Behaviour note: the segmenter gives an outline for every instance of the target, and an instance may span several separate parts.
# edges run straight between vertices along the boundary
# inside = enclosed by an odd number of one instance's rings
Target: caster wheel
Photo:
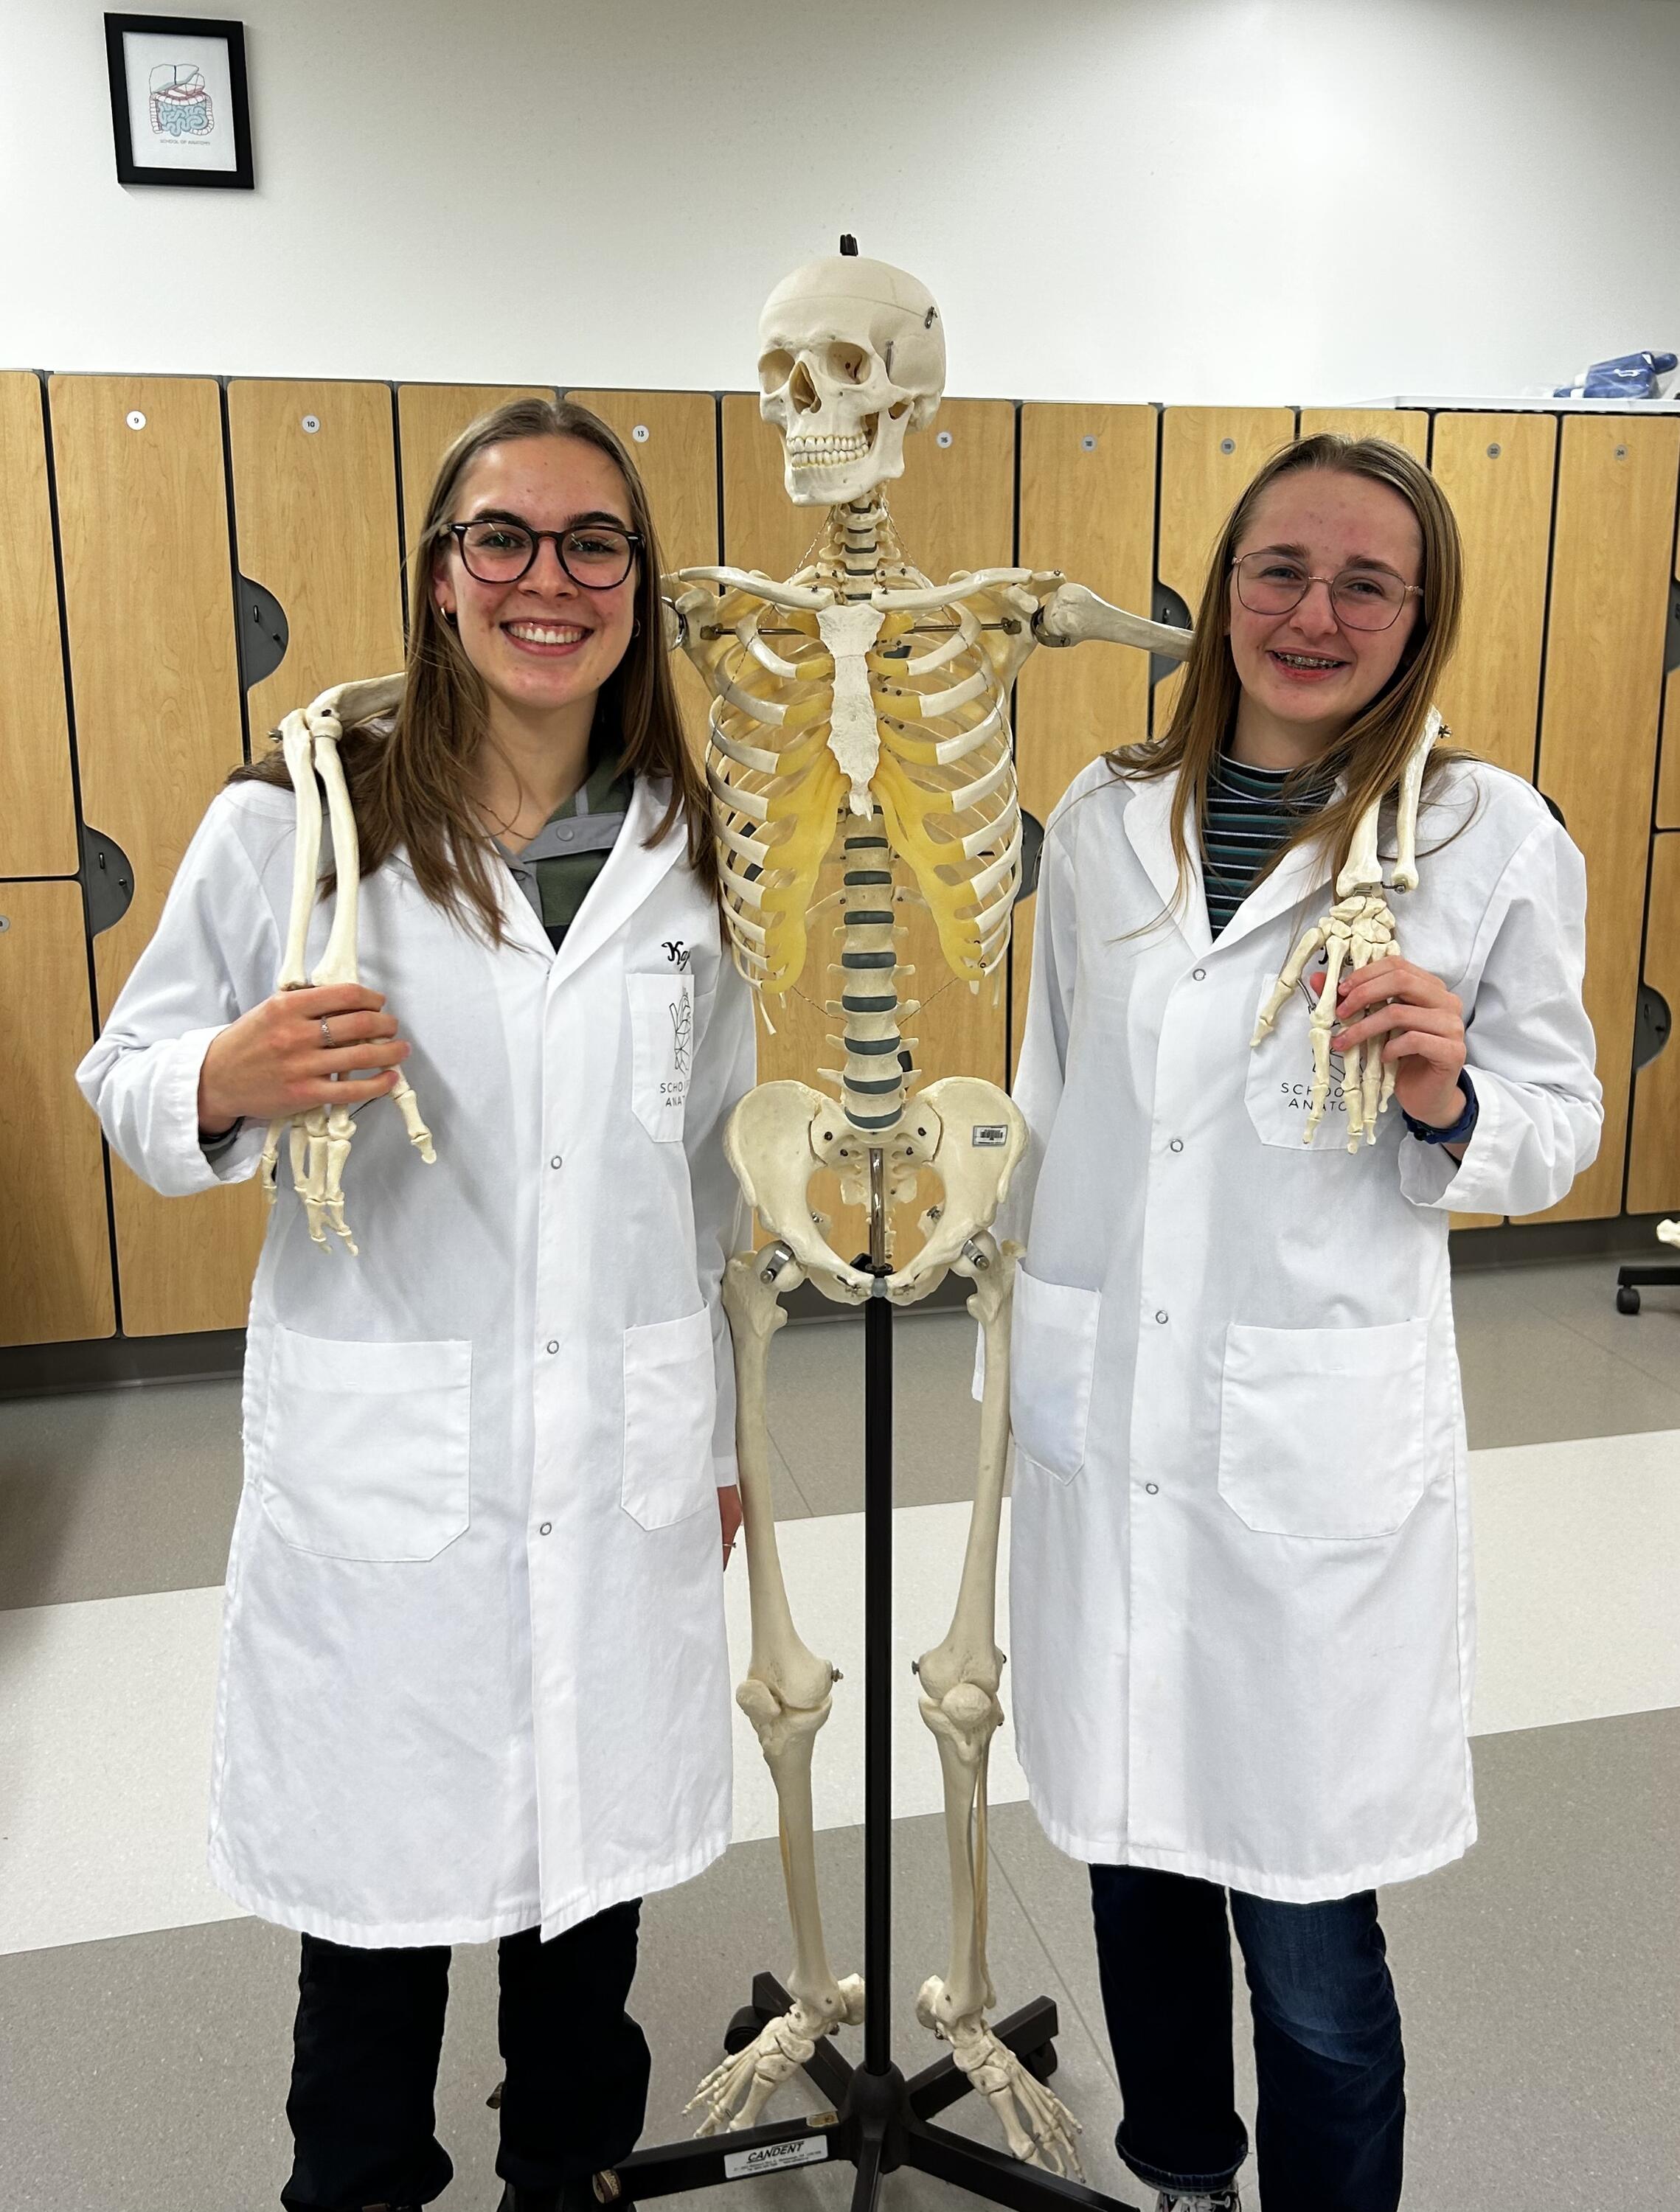
[[[732,2017],[723,2038],[725,2051],[731,2055],[738,2053],[754,2042],[767,2021],[752,2005],[740,2008]]]
[[[1041,2082],[1048,2082],[1057,2069],[1058,2060],[1054,2042],[1047,2042],[1032,2051],[1020,2053],[1021,2063],[1032,2076]]]
[[[1616,1310],[1624,1315],[1637,1315],[1640,1310],[1640,1295],[1637,1287],[1622,1286],[1616,1290]]]

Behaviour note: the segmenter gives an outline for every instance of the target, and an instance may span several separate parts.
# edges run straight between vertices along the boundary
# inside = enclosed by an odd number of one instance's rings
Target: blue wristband
[[[1411,1135],[1423,1143],[1436,1145],[1464,1143],[1469,1139],[1476,1124],[1479,1113],[1479,1103],[1467,1069],[1461,1071],[1459,1083],[1465,1097],[1464,1110],[1453,1123],[1446,1127],[1435,1127],[1417,1120],[1402,1109],[1403,1117]]]

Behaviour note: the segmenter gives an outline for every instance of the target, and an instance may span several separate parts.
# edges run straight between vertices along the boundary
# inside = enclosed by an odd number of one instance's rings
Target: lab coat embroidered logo
[[[693,1018],[691,1001],[685,994],[672,1003],[669,1008],[673,1028],[673,1073],[674,1077],[680,1079],[685,1094],[691,1059]]]
[[[664,941],[663,948],[670,963],[680,972],[688,971],[691,957],[690,950],[682,939]]]

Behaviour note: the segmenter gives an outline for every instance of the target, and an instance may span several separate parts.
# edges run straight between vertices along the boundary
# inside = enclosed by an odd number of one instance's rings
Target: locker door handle
[[[1642,981],[1639,988],[1634,1039],[1634,1066],[1636,1073],[1654,1060],[1669,1042],[1671,1030],[1671,1011],[1665,996],[1653,987]]]
[[[134,870],[127,856],[114,839],[84,823],[81,834],[82,864],[81,873],[87,904],[91,935],[95,937],[113,927],[127,912],[134,896]]]
[[[247,691],[279,667],[289,646],[289,623],[281,602],[262,585],[240,573],[238,579],[239,654],[242,686]]]
[[[1187,602],[1174,588],[1157,580],[1153,591],[1153,618],[1158,623],[1187,629],[1193,629],[1193,619]],[[1149,657],[1149,683],[1152,689],[1165,678],[1180,670],[1184,663],[1166,654],[1152,653]]]

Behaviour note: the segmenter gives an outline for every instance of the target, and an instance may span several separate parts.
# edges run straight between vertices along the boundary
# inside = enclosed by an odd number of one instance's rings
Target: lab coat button
[[[557,1354],[559,1349],[558,1340],[550,1340],[546,1346],[546,1351],[550,1355]]]
[[[541,1535],[545,1536],[551,1533],[551,1522],[545,1521],[540,1524],[539,1532]]]
[[[1180,1153],[1184,1149],[1183,1140],[1176,1138],[1170,1141],[1169,1150],[1174,1153]]]
[[[1144,1486],[1147,1494],[1153,1496],[1159,1493],[1159,1485],[1150,1481]]]
[[[558,1170],[562,1165],[562,1156],[557,1155],[551,1157],[550,1164],[552,1170]]]
[[[1154,1318],[1158,1324],[1165,1325],[1167,1322],[1169,1317],[1167,1312],[1162,1310],[1158,1310],[1155,1314]]]
[[[1197,981],[1205,980],[1207,971],[1204,968],[1199,967],[1193,970],[1193,978]]]

